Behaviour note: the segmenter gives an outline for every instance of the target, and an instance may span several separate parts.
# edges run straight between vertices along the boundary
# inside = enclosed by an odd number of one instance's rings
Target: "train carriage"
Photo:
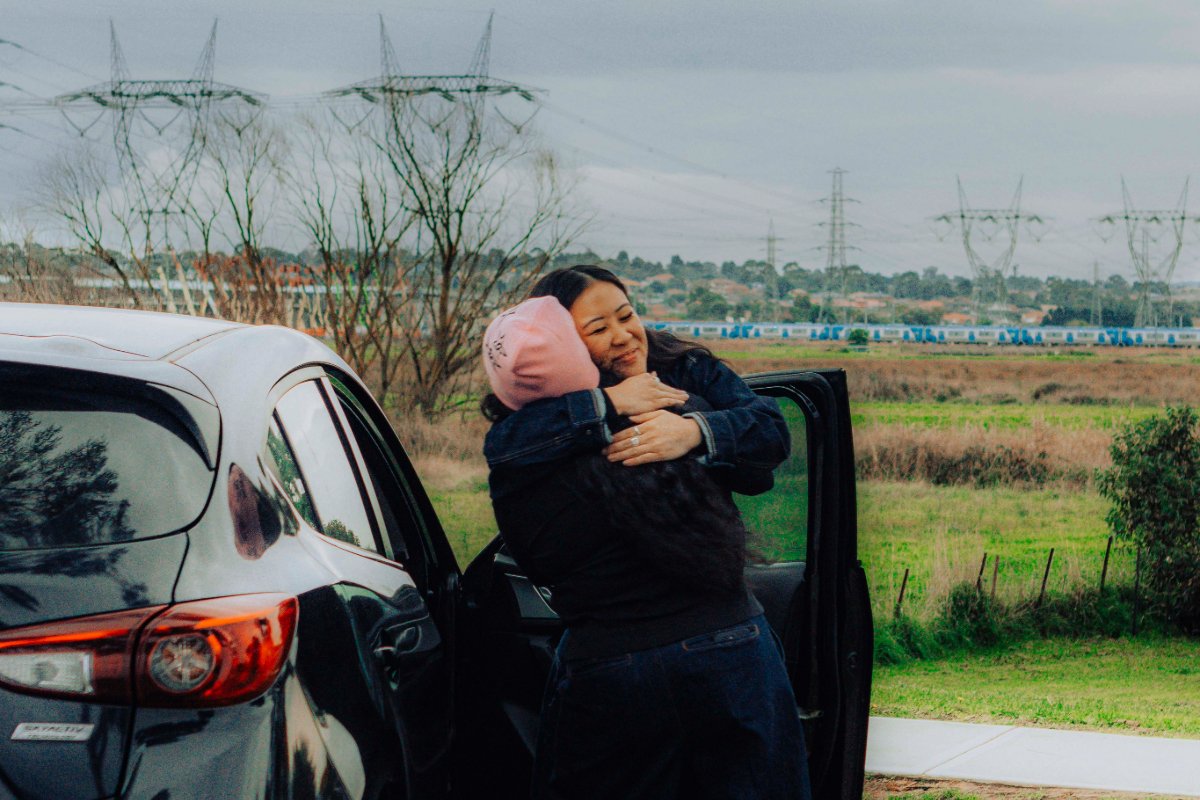
[[[804,341],[847,341],[852,330],[866,330],[869,341],[878,343],[899,342],[1042,346],[1054,347],[1063,346],[1085,347],[1100,346],[1200,347],[1200,328],[1186,328],[1031,326],[960,326],[956,325],[912,326],[891,324],[753,323],[681,321],[659,322],[648,321],[647,326],[656,330],[664,330],[685,338],[773,339],[794,339]]]

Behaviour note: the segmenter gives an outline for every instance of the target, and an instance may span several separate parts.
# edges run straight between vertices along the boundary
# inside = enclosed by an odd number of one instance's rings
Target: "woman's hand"
[[[647,372],[627,378],[616,385],[604,390],[617,413],[623,416],[630,416],[681,405],[687,401],[688,394],[661,382],[655,373]]]
[[[627,467],[661,461],[673,460],[682,457],[701,443],[702,436],[699,424],[693,419],[682,417],[669,411],[655,410],[647,413],[630,416],[634,426],[621,431],[614,435],[613,442],[602,450],[610,462],[623,462]]]

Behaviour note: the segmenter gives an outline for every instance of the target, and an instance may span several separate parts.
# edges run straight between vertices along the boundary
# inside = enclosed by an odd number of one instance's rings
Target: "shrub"
[[[1061,476],[1062,472],[1051,465],[1047,452],[1026,447],[1011,447],[1005,444],[961,444],[942,431],[934,431],[932,436],[917,438],[894,437],[869,443],[860,449],[856,459],[859,479],[910,480],[926,480],[935,485],[967,485],[981,488],[995,486],[1041,486]]]
[[[1168,408],[1166,412],[1128,425],[1115,436],[1111,447],[1112,467],[1096,473],[1100,493],[1113,504],[1105,519],[1116,537],[1133,542],[1141,549],[1143,574],[1149,601],[1187,631],[1200,631],[1200,499],[1200,422],[1192,408]]]
[[[866,346],[869,342],[869,335],[866,329],[856,328],[850,331],[847,336],[847,343],[852,346]]]
[[[1055,393],[1060,391],[1065,387],[1061,384],[1053,381],[1044,384],[1035,389],[1032,393],[1032,400],[1037,401],[1046,398]]]
[[[1132,587],[1111,587],[1102,593],[1093,588],[1081,588],[1065,593],[1050,592],[1039,606],[1032,598],[1009,604],[991,598],[969,581],[952,586],[935,617],[925,621],[903,614],[899,617],[877,620],[875,634],[875,663],[882,666],[941,658],[957,652],[1009,646],[1040,637],[1117,637],[1130,632],[1134,601]],[[1165,633],[1169,626],[1161,617],[1148,615],[1141,618],[1144,630]]]

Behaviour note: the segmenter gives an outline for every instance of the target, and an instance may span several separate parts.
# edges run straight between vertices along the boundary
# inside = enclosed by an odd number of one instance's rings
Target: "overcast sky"
[[[848,255],[868,270],[889,272],[935,265],[953,274],[968,274],[960,237],[938,229],[931,218],[958,207],[956,175],[974,207],[1005,207],[1024,175],[1023,209],[1051,219],[1040,243],[1023,233],[1015,258],[1022,273],[1090,278],[1096,261],[1102,274],[1131,274],[1123,231],[1104,231],[1093,219],[1121,209],[1122,175],[1138,208],[1172,208],[1197,162],[1200,128],[1200,3],[1081,0],[994,3],[863,0],[751,2],[619,0],[601,3],[510,1],[496,6],[491,73],[547,91],[537,123],[545,139],[579,172],[579,202],[597,215],[582,243],[609,257],[621,249],[655,260],[764,258],[769,219],[779,235],[778,260],[821,266],[832,167],[846,169],[848,243],[859,248]],[[214,18],[219,18],[215,79],[289,101],[379,74],[377,15],[382,12],[404,71],[420,75],[464,72],[493,4],[451,0],[420,4],[313,0],[234,2],[0,0],[0,40],[1,66],[0,117],[1,208],[15,212],[30,204],[37,168],[64,137],[62,119],[53,111],[4,112],[4,104],[57,94],[108,79],[108,19],[115,23],[133,79],[188,77]],[[1200,281],[1200,225],[1190,226],[1175,279]],[[984,257],[999,251],[998,239],[978,244]],[[1200,217],[1199,185],[1189,206]]]

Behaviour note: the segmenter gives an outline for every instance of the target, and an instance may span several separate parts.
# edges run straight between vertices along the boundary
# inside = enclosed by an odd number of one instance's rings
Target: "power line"
[[[801,204],[809,202],[807,199],[769,187],[756,185],[695,161],[639,141],[625,134],[558,106],[543,98],[538,102],[542,107],[562,117],[602,134],[607,137],[695,171],[729,182],[751,187],[757,192],[775,196],[788,202]]]

